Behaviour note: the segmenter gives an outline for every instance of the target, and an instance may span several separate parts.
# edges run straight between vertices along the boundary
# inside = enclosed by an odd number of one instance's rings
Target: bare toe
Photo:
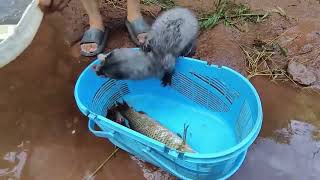
[[[95,44],[91,44],[90,52],[94,52],[97,48],[97,44],[93,43]]]
[[[97,45],[94,43],[85,43],[87,44],[82,44],[81,46],[81,50],[88,53],[91,52],[93,52],[97,49]]]

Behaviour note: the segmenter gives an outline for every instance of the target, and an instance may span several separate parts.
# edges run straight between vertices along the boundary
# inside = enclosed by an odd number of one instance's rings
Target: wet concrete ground
[[[0,179],[33,179],[37,180],[48,179],[82,179],[92,172],[115,148],[106,140],[95,137],[87,130],[87,121],[79,111],[73,98],[73,90],[75,82],[80,72],[91,61],[79,56],[78,47],[70,48],[64,45],[61,19],[54,17],[47,17],[43,23],[32,45],[19,57],[12,63],[0,70],[0,166]],[[231,179],[251,180],[260,179],[271,179],[280,180],[285,179],[296,180],[305,179],[316,180],[320,173],[320,95],[305,91],[297,90],[283,84],[274,84],[265,79],[260,78],[253,81],[262,99],[264,114],[263,127],[259,137],[250,149],[244,163],[236,174]],[[132,159],[126,152],[120,151],[98,174],[95,179],[106,179],[110,180],[127,179],[168,179],[167,174],[161,172],[148,165],[144,165]],[[109,48],[113,48],[112,43],[123,37],[123,31],[118,31],[111,36],[109,41]]]

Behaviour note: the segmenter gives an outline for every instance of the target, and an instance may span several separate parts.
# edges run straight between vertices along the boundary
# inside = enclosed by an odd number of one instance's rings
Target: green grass
[[[255,13],[247,6],[242,4],[238,4],[229,0],[218,0],[216,4],[216,9],[214,12],[207,14],[203,17],[199,19],[201,29],[208,29],[212,28],[222,22],[224,25],[229,26],[235,26],[243,24],[247,22],[251,22],[255,23],[262,22],[268,15],[268,13],[263,14]]]
[[[142,0],[142,3],[148,5],[154,4],[157,5],[166,10],[175,7],[175,5],[174,1],[170,0]]]

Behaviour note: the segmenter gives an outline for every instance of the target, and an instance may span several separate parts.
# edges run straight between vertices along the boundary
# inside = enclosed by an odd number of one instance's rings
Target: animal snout
[[[92,66],[93,71],[95,71],[95,73],[99,76],[105,76],[101,65],[96,64]]]

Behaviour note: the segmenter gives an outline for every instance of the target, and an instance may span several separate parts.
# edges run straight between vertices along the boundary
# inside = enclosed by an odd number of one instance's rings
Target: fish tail
[[[189,126],[189,125],[184,124],[184,128],[183,135],[182,140],[183,138],[183,143],[185,146],[187,138],[187,133]]]

